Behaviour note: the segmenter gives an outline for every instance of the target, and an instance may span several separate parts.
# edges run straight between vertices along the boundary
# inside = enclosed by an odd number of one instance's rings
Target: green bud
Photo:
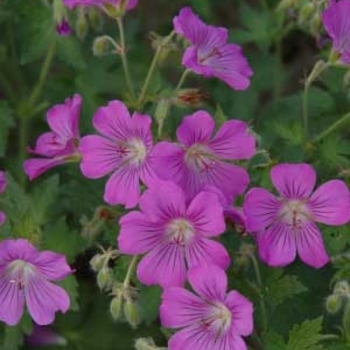
[[[306,23],[312,16],[315,11],[315,7],[314,3],[310,2],[309,2],[301,8],[299,15],[299,19],[298,19],[300,24]]]
[[[88,30],[88,23],[86,19],[85,14],[82,10],[78,13],[78,17],[75,24],[76,31],[77,37],[81,40],[83,40],[87,34]]]
[[[319,34],[321,30],[322,26],[322,21],[319,13],[317,13],[311,18],[310,25],[310,30],[312,35],[317,37]]]
[[[107,54],[109,51],[109,43],[108,39],[104,36],[101,36],[94,39],[93,44],[92,50],[94,55],[98,57]]]
[[[130,298],[126,298],[126,301],[124,305],[124,314],[127,321],[131,326],[131,327],[135,329],[141,322],[142,321],[138,304],[133,300]]]
[[[350,86],[350,70],[348,70],[345,74],[343,78],[343,82],[345,86]]]
[[[331,294],[333,295],[328,296],[326,300],[326,309],[328,313],[333,314],[337,313],[340,309],[342,304],[342,301],[340,296],[335,294]]]
[[[121,319],[123,315],[123,297],[121,293],[118,293],[112,300],[110,304],[110,312],[114,320],[117,321]]]
[[[103,255],[99,254],[96,254],[90,261],[90,265],[93,271],[98,272],[101,268],[102,270],[103,264],[105,259],[104,259]]]
[[[95,7],[90,7],[88,10],[88,18],[91,25],[94,30],[100,31],[102,28],[103,24],[103,20],[101,14],[101,12]]]
[[[113,282],[112,271],[111,269],[107,267],[104,267],[98,272],[97,277],[97,284],[101,290],[107,290],[107,291],[111,289]]]
[[[156,107],[155,114],[155,118],[158,123],[158,124],[163,123],[166,118],[167,117],[170,105],[170,103],[169,99],[161,98],[158,103]]]
[[[350,297],[350,287],[347,281],[343,280],[342,281],[338,281],[335,285],[333,291],[334,294],[341,296]]]
[[[167,348],[161,347],[157,347],[152,338],[140,338],[136,340],[135,345],[135,349],[138,350],[167,350]]]
[[[282,12],[287,10],[292,7],[294,7],[294,2],[296,1],[292,0],[282,0],[279,4],[276,9],[277,12]]]

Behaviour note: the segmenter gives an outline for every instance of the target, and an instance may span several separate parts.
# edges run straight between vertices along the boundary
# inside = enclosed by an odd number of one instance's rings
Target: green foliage
[[[0,101],[0,154],[0,158],[5,156],[5,155],[7,148],[8,138],[10,130],[15,124],[13,117],[13,113],[7,102],[8,101]]]

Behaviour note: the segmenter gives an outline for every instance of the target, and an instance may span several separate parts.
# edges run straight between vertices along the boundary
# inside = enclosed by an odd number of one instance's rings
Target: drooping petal
[[[227,159],[247,159],[253,156],[255,152],[255,138],[249,132],[248,127],[246,123],[238,120],[230,120],[223,124],[209,144],[210,149],[218,156]]]
[[[51,324],[54,320],[56,311],[60,311],[64,313],[69,310],[70,302],[68,295],[64,289],[49,282],[41,277],[33,276],[29,279],[25,289],[25,294],[28,310],[34,321],[39,325],[44,325]]]
[[[246,217],[246,223],[248,232],[256,232],[262,230],[273,223],[276,219],[281,208],[281,202],[272,194],[266,190],[262,188],[253,188],[248,191],[245,197],[243,207],[243,211]]]
[[[202,299],[190,292],[182,288],[173,287],[171,288],[165,289],[162,295],[162,302],[160,308],[160,316],[162,327],[173,328],[177,328],[189,326],[197,322],[204,316],[207,311],[208,306]]]
[[[120,162],[121,157],[116,144],[105,138],[97,135],[89,135],[82,138],[79,145],[79,151],[82,156],[82,160],[80,164],[81,171],[86,177],[94,179],[102,177],[110,173],[117,168]]]
[[[183,216],[186,212],[186,200],[185,195],[182,189],[172,182],[166,181],[159,181],[158,183],[148,189],[142,196],[140,200],[140,207],[143,212],[152,220],[157,221],[163,221],[169,218],[174,218]]]
[[[137,269],[137,274],[140,281],[147,285],[151,285],[158,284],[164,288],[173,287],[182,287],[186,280],[186,269],[183,249],[174,244],[165,242],[154,249],[145,256],[140,262]]]
[[[129,112],[126,107],[121,101],[116,100],[108,103],[108,105],[104,107],[99,108],[96,112],[93,118],[93,124],[95,129],[99,131],[102,135],[107,137],[113,140],[127,140],[131,135],[132,126],[131,119]]]
[[[190,269],[187,274],[188,280],[194,290],[198,295],[207,300],[216,301],[224,301],[226,293],[227,287],[227,277],[224,270],[219,267],[215,265],[202,265]]]
[[[342,225],[346,223],[350,220],[350,194],[348,189],[344,182],[339,180],[331,180],[320,186],[312,195],[308,203],[308,207],[311,209],[313,220],[330,225]]]
[[[295,233],[288,225],[278,222],[271,225],[270,227],[263,231],[260,231],[257,235],[257,241],[260,255],[261,259],[265,262],[270,266],[275,267],[281,267],[289,264],[295,259],[297,250],[296,245],[296,240]]]
[[[204,236],[209,237],[220,235],[224,232],[226,227],[223,214],[223,209],[218,197],[216,194],[207,192],[200,192],[191,202],[188,207],[187,212],[187,216],[194,225],[197,232]]]
[[[215,127],[215,123],[212,117],[205,111],[197,111],[191,115],[184,117],[181,123],[176,132],[178,140],[183,144],[188,147],[196,143],[205,143],[209,141]]]
[[[245,297],[236,291],[231,291],[226,295],[225,305],[231,310],[232,314],[232,329],[235,333],[240,335],[247,336],[251,334],[253,330],[253,304]]]
[[[227,251],[223,245],[215,241],[207,239],[202,238],[194,240],[190,245],[188,245],[185,250],[186,256],[186,261],[189,269],[190,268],[202,265],[211,264],[218,266],[223,269],[227,269],[230,263],[230,257]]]
[[[312,222],[306,222],[303,226],[300,231],[296,236],[296,240],[297,250],[301,260],[305,263],[315,268],[320,268],[329,262],[329,257],[325,249],[322,237],[320,232],[316,225]]]
[[[66,161],[62,158],[34,158],[26,160],[23,164],[23,169],[26,174],[29,178],[31,180],[33,180],[48,170],[54,167],[65,163]]]
[[[316,174],[314,169],[310,165],[301,163],[299,164],[291,164],[285,163],[274,166],[271,170],[271,180],[278,192],[286,198],[291,199],[304,199],[308,197],[311,193],[315,185],[316,179]]]
[[[156,223],[150,222],[146,215],[140,212],[134,211],[123,216],[119,222],[121,229],[118,238],[118,246],[121,252],[125,254],[143,254],[158,246],[162,239],[164,233],[163,228]]]

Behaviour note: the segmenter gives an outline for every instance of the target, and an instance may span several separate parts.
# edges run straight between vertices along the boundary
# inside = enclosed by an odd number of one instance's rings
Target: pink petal
[[[345,182],[338,180],[331,180],[320,186],[312,195],[308,203],[308,207],[310,208],[314,220],[320,222],[330,225],[342,225],[347,223],[350,219],[350,194]]]
[[[246,223],[248,232],[256,232],[262,230],[273,223],[277,218],[282,205],[280,201],[272,194],[266,190],[262,188],[253,188],[248,191],[245,197],[243,207],[243,211],[246,217]]]
[[[227,277],[225,271],[219,267],[215,265],[202,265],[190,269],[187,274],[188,280],[194,290],[198,295],[207,300],[214,301],[224,301],[226,293],[227,287]]]
[[[2,268],[0,271],[0,320],[4,322],[8,325],[13,326],[17,324],[20,320],[22,316],[24,308],[24,299],[23,290],[19,289],[18,285],[16,283],[12,283],[5,274],[5,272]]]
[[[197,232],[207,237],[211,237],[219,235],[224,232],[226,227],[224,218],[223,213],[223,209],[218,197],[216,194],[207,192],[200,192],[191,202],[187,210],[187,216],[190,220],[195,226]]]
[[[121,204],[125,206],[125,208],[129,209],[137,205],[139,201],[140,197],[140,190],[139,171],[131,166],[123,166],[121,165],[111,176],[107,182],[105,188],[104,197],[104,201],[109,204],[114,205]]]
[[[107,107],[102,107],[98,109],[93,118],[93,124],[96,130],[98,130],[102,135],[107,137],[113,140],[127,140],[132,134],[132,124],[130,115],[125,105],[120,101],[116,100],[108,103]]]
[[[90,135],[82,138],[79,145],[79,152],[81,153],[82,159],[80,166],[82,172],[84,176],[94,179],[102,177],[110,173],[117,168],[120,162],[121,158],[118,152],[118,148],[116,144],[103,137],[95,135]]]
[[[141,282],[147,285],[151,285],[158,284],[164,288],[173,287],[181,287],[185,284],[186,278],[186,269],[183,249],[180,248],[176,245],[169,243],[163,243],[155,248],[143,258],[138,265],[137,272],[138,277]]]
[[[127,254],[142,254],[148,252],[160,243],[164,234],[162,227],[154,223],[150,222],[146,215],[140,212],[134,211],[123,216],[119,221],[120,231],[118,238],[118,246],[121,252]]]
[[[202,64],[198,61],[198,48],[196,47],[191,46],[186,49],[183,55],[182,60],[182,65],[194,72],[207,78],[213,77],[215,73],[214,69],[210,66],[206,66]]]
[[[182,189],[172,182],[166,181],[160,181],[155,185],[150,187],[142,196],[140,200],[140,207],[143,212],[152,220],[157,221],[164,221],[170,218],[176,218],[184,216],[186,212],[186,200],[185,195]]]
[[[148,187],[155,186],[160,180],[159,176],[157,174],[157,166],[158,166],[156,158],[153,155],[152,150],[148,155],[147,159],[145,161],[141,166],[140,171],[140,178],[143,183]]]
[[[44,325],[51,324],[54,320],[56,311],[60,311],[64,313],[69,310],[70,302],[68,295],[64,289],[48,281],[41,277],[33,277],[28,282],[25,288],[25,294],[28,310],[34,321],[39,325]]]
[[[232,321],[232,328],[234,332],[240,335],[247,336],[251,334],[253,330],[253,304],[245,297],[236,291],[232,291],[227,294],[227,296],[225,301],[225,305],[231,310],[233,316]]]
[[[213,132],[215,127],[215,123],[212,117],[205,111],[197,111],[191,115],[184,117],[181,123],[176,132],[178,140],[182,143],[188,147],[196,143],[205,143],[209,141]]]
[[[23,169],[26,174],[29,178],[31,180],[33,180],[48,170],[54,167],[65,163],[66,161],[64,159],[60,158],[33,158],[26,160],[23,164]]]
[[[38,270],[48,279],[53,280],[60,280],[67,276],[73,272],[68,264],[65,255],[59,254],[49,251],[41,251],[38,256],[33,262]]]
[[[0,241],[0,266],[18,259],[33,263],[38,257],[39,253],[35,247],[25,239],[8,239]]]
[[[281,223],[275,223],[267,229],[258,233],[257,236],[257,241],[259,249],[259,253],[262,260],[270,266],[275,267],[281,267],[287,265],[292,262],[295,258],[297,249],[295,239],[295,232],[289,227],[285,224]]]
[[[144,115],[137,112],[135,112],[132,116],[131,120],[131,124],[132,128],[134,134],[133,137],[138,137],[142,139],[147,147],[152,147],[153,142],[151,129],[152,121],[151,117],[148,115]]]
[[[254,155],[255,151],[255,138],[249,132],[247,124],[244,122],[236,120],[231,120],[224,123],[210,143],[209,145],[211,150],[218,156],[227,159],[248,159]]]
[[[310,165],[306,164],[291,164],[285,163],[274,166],[271,170],[271,180],[278,192],[286,198],[291,199],[304,199],[308,197],[311,193],[315,185],[316,179],[316,174],[314,170]]]
[[[230,257],[227,251],[223,245],[215,241],[201,238],[194,240],[191,244],[187,246],[185,251],[188,268],[190,268],[202,265],[212,264],[218,266],[223,269],[227,269],[230,263]]]
[[[296,236],[296,240],[297,250],[301,260],[306,264],[311,266],[315,268],[320,268],[329,262],[329,258],[324,246],[323,240],[320,232],[316,225],[312,222],[306,222],[300,231]]]
[[[35,150],[31,150],[32,153],[42,156],[47,157],[53,157],[57,155],[58,155],[64,151],[67,145],[67,140],[65,139],[61,139],[53,132],[46,132],[39,136],[36,142]]]
[[[208,306],[202,299],[190,292],[182,288],[173,287],[171,288],[165,289],[162,295],[162,303],[160,307],[160,317],[162,326],[169,328],[177,328],[189,326],[199,321],[204,316],[207,311]]]

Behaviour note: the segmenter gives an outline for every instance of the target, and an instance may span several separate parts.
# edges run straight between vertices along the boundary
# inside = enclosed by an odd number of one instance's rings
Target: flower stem
[[[138,256],[136,255],[134,256],[133,256],[128,267],[128,269],[124,280],[123,283],[124,288],[127,288],[129,286],[131,277],[133,273],[135,267],[138,260]]]
[[[120,52],[123,68],[126,81],[127,87],[132,98],[133,99],[135,99],[135,94],[130,74],[128,66],[128,63],[126,53],[125,37],[123,24],[122,17],[118,17],[117,20],[118,27],[119,31],[121,47],[121,52]]]
[[[350,121],[350,113],[348,113],[334,123],[319,134],[313,139],[313,143],[317,143],[318,142],[331,133]]]
[[[181,88],[187,77],[191,71],[188,69],[186,69],[182,74],[178,83],[175,89],[175,93],[176,92]]]

